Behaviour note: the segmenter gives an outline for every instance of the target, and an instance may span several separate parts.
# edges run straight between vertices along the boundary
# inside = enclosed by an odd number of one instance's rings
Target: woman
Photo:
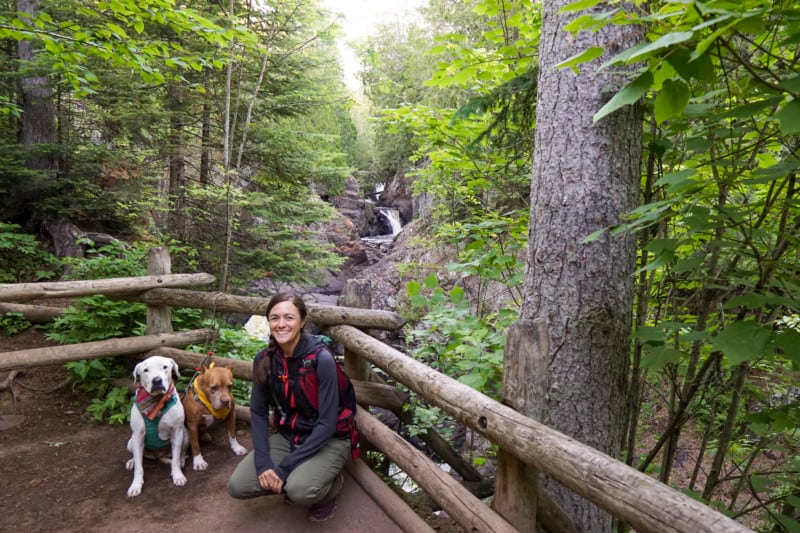
[[[289,502],[309,507],[308,518],[312,521],[323,521],[333,517],[343,482],[342,470],[351,453],[349,440],[335,437],[339,402],[336,363],[328,349],[320,348],[318,339],[302,332],[307,320],[307,306],[298,295],[286,292],[277,294],[269,301],[266,312],[270,328],[270,341],[267,348],[256,355],[253,366],[253,382],[250,408],[253,449],[236,468],[229,481],[228,491],[236,499],[284,493]],[[303,401],[301,388],[295,386],[298,364],[304,356],[317,352],[315,369],[318,383],[318,410],[309,414],[308,403]],[[270,405],[274,411],[274,424],[276,431],[270,434]]]

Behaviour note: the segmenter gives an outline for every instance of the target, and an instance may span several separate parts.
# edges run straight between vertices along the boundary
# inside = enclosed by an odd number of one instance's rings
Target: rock
[[[377,217],[370,204],[361,197],[358,183],[354,177],[350,176],[345,183],[345,189],[342,195],[332,199],[331,204],[343,215],[352,221],[356,228],[359,236],[365,236],[377,234],[371,232],[377,223]]]

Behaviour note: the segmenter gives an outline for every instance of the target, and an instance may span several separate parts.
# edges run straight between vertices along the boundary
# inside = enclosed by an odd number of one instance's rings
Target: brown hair
[[[276,305],[283,302],[291,302],[299,311],[301,320],[306,319],[308,312],[307,307],[301,296],[291,291],[287,291],[277,293],[270,299],[266,308],[265,315],[268,319],[271,309]],[[266,353],[254,370],[257,382],[262,385],[268,382],[270,363]],[[267,350],[271,348],[276,342],[271,333],[270,334]]]

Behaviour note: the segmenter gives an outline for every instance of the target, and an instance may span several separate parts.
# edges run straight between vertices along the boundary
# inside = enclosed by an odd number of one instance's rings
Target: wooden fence
[[[518,369],[505,365],[504,404],[491,399],[388,346],[363,331],[400,329],[405,321],[395,313],[370,309],[369,283],[359,279],[348,284],[337,306],[309,304],[309,318],[345,347],[345,365],[354,382],[359,403],[357,422],[364,438],[410,476],[424,492],[467,531],[486,532],[536,531],[536,522],[549,531],[577,531],[569,516],[537,489],[538,472],[551,477],[641,532],[744,532],[750,529],[615,459],[562,434],[521,413],[527,395],[541,393],[541,384],[521,382]],[[268,299],[184,289],[212,284],[215,278],[207,274],[169,274],[169,264],[162,249],[154,249],[149,266],[152,276],[91,281],[0,285],[0,312],[43,312],[35,306],[27,306],[23,302],[44,298],[73,298],[96,294],[148,304],[148,334],[140,337],[0,353],[0,372],[54,363],[122,355],[142,357],[154,350],[174,358],[181,367],[195,368],[204,355],[180,350],[184,345],[211,342],[212,330],[173,332],[169,321],[171,307],[188,307],[227,312],[263,315]],[[369,413],[368,406],[387,408],[401,417],[408,394],[384,382],[370,368],[372,364],[415,393],[499,446],[498,474],[492,487],[432,427],[422,435],[423,440],[461,476],[461,483]],[[405,531],[431,531],[429,527],[359,460],[348,465],[348,471]],[[546,349],[546,334],[541,323],[518,323],[509,331],[506,350],[515,352]],[[218,359],[232,367],[235,377],[251,380],[252,362]],[[485,505],[480,498],[494,491],[492,506]],[[250,412],[243,408],[238,414],[247,421]]]

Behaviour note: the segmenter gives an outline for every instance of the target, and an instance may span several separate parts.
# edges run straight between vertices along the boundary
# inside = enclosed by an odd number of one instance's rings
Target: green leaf
[[[463,301],[465,296],[465,292],[463,288],[459,286],[454,286],[449,293],[450,297],[450,303],[457,304]]]
[[[645,342],[649,342],[655,344],[662,344],[665,340],[665,334],[662,329],[654,326],[641,326],[634,332],[634,337],[639,339]]]
[[[410,301],[412,305],[419,308],[423,308],[427,306],[428,300],[423,296],[418,294],[410,297]]]
[[[732,322],[715,337],[712,348],[721,351],[728,359],[730,364],[734,365],[759,358],[765,354],[771,335],[771,331],[750,320]]]
[[[657,124],[660,124],[669,119],[678,116],[682,113],[689,101],[690,93],[689,87],[682,81],[669,79],[664,82],[662,90],[658,94],[655,101],[654,111]]]
[[[583,63],[591,61],[602,55],[605,50],[601,47],[591,47],[581,53],[571,57],[556,65],[557,69],[569,67],[573,70],[574,73],[579,74],[580,72],[577,66]]]
[[[792,135],[800,133],[800,101],[796,100],[791,100],[785,105],[775,114],[775,118],[778,120],[781,131],[786,135]]]
[[[485,377],[480,374],[475,373],[471,373],[459,377],[458,381],[466,385],[471,387],[476,390],[482,390],[483,386],[485,385],[486,381]]]
[[[415,280],[410,280],[406,285],[407,292],[410,297],[416,296],[420,293],[421,289],[421,284]]]
[[[790,517],[782,515],[775,515],[776,522],[777,520],[784,529],[784,530],[790,533],[800,533],[800,522]]]
[[[786,78],[779,83],[780,87],[790,92],[795,93],[800,92],[800,75],[795,75]]]
[[[692,60],[690,49],[685,46],[682,46],[670,51],[666,58],[667,62],[676,70],[685,81],[693,79],[704,81],[709,81],[713,80],[714,74],[714,68],[712,60],[707,53]]]
[[[438,285],[438,279],[436,275],[437,274],[432,273],[425,277],[425,278],[423,282],[425,287],[429,289],[435,289]]]
[[[795,370],[800,370],[800,332],[792,329],[787,329],[775,336],[775,344],[792,362]]]
[[[606,116],[623,107],[634,103],[644,96],[651,86],[653,82],[653,76],[650,71],[646,71],[639,76],[628,85],[620,91],[593,116],[593,122],[597,122]]]
[[[772,294],[753,293],[748,292],[732,298],[723,307],[727,309],[739,307],[745,307],[751,309],[757,309],[769,305],[787,306],[791,307],[793,303],[792,299]]]
[[[642,366],[651,370],[658,370],[662,369],[668,364],[675,364],[679,362],[681,358],[686,356],[685,352],[664,346],[657,346],[648,350],[646,355],[642,360]]]
[[[565,13],[570,12],[581,11],[592,8],[599,4],[601,0],[578,0],[562,8],[557,12],[561,13]]]
[[[668,186],[668,192],[675,193],[685,189],[696,184],[696,180],[693,179],[696,173],[696,169],[686,169],[676,172],[672,172],[665,174],[659,179],[655,183],[656,186]]]
[[[620,63],[628,64],[645,59],[647,55],[658,50],[676,45],[689,40],[694,36],[694,32],[689,31],[685,32],[672,32],[665,35],[653,42],[632,47],[618,54],[602,65],[600,69]]]
[[[672,270],[676,273],[680,274],[692,271],[698,268],[703,264],[705,257],[702,255],[698,255],[679,260],[674,266]]]
[[[584,243],[590,243],[599,240],[602,235],[608,231],[608,228],[602,228],[593,232],[584,238],[581,242]]]

